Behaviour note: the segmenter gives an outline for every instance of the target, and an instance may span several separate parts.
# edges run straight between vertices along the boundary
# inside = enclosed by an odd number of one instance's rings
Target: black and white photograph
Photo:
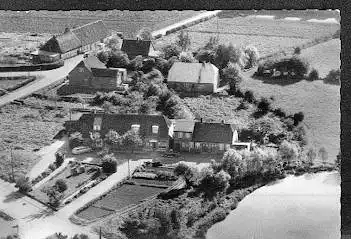
[[[350,162],[341,170],[351,156],[351,94],[350,73],[344,73],[344,68],[351,69],[350,60],[342,67],[341,52],[343,39],[351,40],[344,30],[341,9],[256,9],[241,10],[232,6],[225,10],[129,10],[116,8],[108,10],[0,10],[0,239],[342,239],[351,238],[351,186],[347,184],[351,179]],[[346,179],[348,193],[342,193],[341,171]],[[342,213],[342,202],[350,208]]]

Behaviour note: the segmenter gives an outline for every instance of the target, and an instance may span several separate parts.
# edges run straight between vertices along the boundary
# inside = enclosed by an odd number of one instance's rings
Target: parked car
[[[79,154],[91,152],[93,150],[89,147],[85,146],[78,146],[80,147],[76,147],[72,149],[72,154]]]

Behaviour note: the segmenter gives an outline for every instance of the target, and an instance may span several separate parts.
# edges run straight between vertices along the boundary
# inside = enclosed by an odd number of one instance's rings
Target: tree
[[[54,186],[57,190],[58,192],[62,193],[67,190],[68,187],[65,181],[66,180],[60,179],[58,179],[55,184]]]
[[[56,152],[55,155],[55,159],[56,157],[55,163],[57,167],[61,166],[64,161],[65,155],[61,152]]]
[[[181,50],[182,49],[178,46],[174,44],[170,44],[168,45],[167,45],[163,47],[162,47],[161,51],[163,52],[164,56],[165,59],[168,60],[172,57],[175,56],[175,57],[179,57]]]
[[[304,113],[302,112],[297,112],[299,113],[295,113],[293,116],[294,124],[296,126],[301,122],[303,121],[304,117]]]
[[[280,135],[283,131],[282,123],[279,121],[271,117],[265,116],[263,117],[258,119],[254,121],[249,124],[249,131],[251,131],[252,137],[254,139],[259,142],[264,143],[265,139],[266,138],[270,135]]]
[[[237,64],[232,63],[228,63],[228,65],[223,69],[222,74],[222,80],[227,83],[229,83],[231,93],[232,92],[233,92],[237,89],[239,85],[242,81],[242,76],[241,78],[240,72],[241,70],[239,65]]]
[[[121,142],[122,147],[127,150],[130,150],[132,154],[133,154],[136,149],[143,143],[142,139],[139,134],[139,132],[136,132],[132,130],[128,130],[122,137]]]
[[[205,198],[210,199],[212,199],[221,193],[224,193],[229,186],[230,175],[222,170],[220,172],[216,173],[213,172],[213,169],[209,168],[204,171],[201,180],[200,178],[198,189],[202,192],[204,193]]]
[[[47,195],[49,199],[49,203],[54,207],[58,207],[60,205],[60,201],[64,198],[64,194],[61,192],[59,192],[55,186],[53,186],[48,188],[47,188],[44,190]]]
[[[264,97],[262,97],[260,101],[258,103],[257,107],[260,113],[265,114],[269,113],[268,112],[271,108],[271,101],[268,99]]]
[[[137,39],[144,40],[151,40],[153,39],[152,32],[151,28],[143,28],[140,30],[139,31],[137,35]]]
[[[214,50],[200,49],[202,50],[199,50],[195,57],[199,62],[204,63],[210,62],[210,63],[214,64],[215,60],[216,54]]]
[[[89,239],[88,235],[84,234],[76,234],[71,238],[74,239]]]
[[[186,34],[182,29],[178,35],[178,39],[176,43],[182,50],[183,51],[187,51],[189,48],[191,44],[191,41],[189,36],[187,32]]]
[[[144,60],[143,56],[139,55],[134,58],[134,59],[130,61],[128,68],[131,70],[136,71],[141,71],[143,67],[143,60]]]
[[[175,168],[174,170],[174,174],[177,176],[181,176],[185,181],[187,186],[190,187],[190,186],[194,186],[194,184],[196,180],[196,173],[195,169],[190,167],[187,165],[183,163],[179,163]]]
[[[299,47],[295,47],[294,50],[294,54],[297,55],[301,54],[301,48]]]
[[[196,60],[193,55],[192,52],[186,51],[188,52],[182,51],[184,52],[181,52],[179,56],[179,60],[182,62],[192,63],[196,62]]]
[[[218,47],[219,42],[219,38],[215,36],[211,36],[208,41],[203,48],[203,49],[208,50],[212,50],[216,49],[217,45]]]
[[[155,112],[158,100],[158,97],[156,96],[149,96],[141,105],[139,111],[142,114],[149,114]]]
[[[105,44],[106,47],[113,51],[119,50],[120,46],[120,39],[117,37],[113,37],[109,39],[108,39]]]
[[[113,51],[109,54],[109,58],[106,65],[107,67],[122,68],[127,68],[130,63],[129,59],[127,55],[128,54],[126,54],[119,50],[115,50],[117,51]]]
[[[19,191],[23,193],[26,193],[32,190],[32,186],[30,181],[29,178],[30,177],[27,177],[23,175],[21,176],[16,180],[16,184],[15,187],[19,188]]]
[[[310,166],[312,166],[317,156],[317,154],[314,148],[309,148],[306,154],[306,161],[307,161],[306,163]]]
[[[109,130],[109,132],[105,135],[105,139],[106,143],[111,145],[118,146],[120,145],[121,141],[121,136],[114,130]]]
[[[228,64],[229,62],[233,63],[237,63],[240,66],[244,65],[242,64],[243,56],[244,56],[243,52],[240,48],[236,47],[234,47],[231,43],[227,46],[222,44],[216,48],[216,53],[214,62],[216,66],[220,69],[221,69],[225,68]]]
[[[105,64],[108,62],[109,58],[110,54],[109,56],[109,51],[99,51],[97,54],[97,58],[102,62]]]
[[[244,94],[244,98],[247,102],[252,103],[253,103],[257,100],[256,99],[254,95],[253,91],[249,90],[247,90]]]
[[[280,146],[278,152],[283,161],[288,163],[290,165],[296,161],[298,159],[299,155],[299,147],[297,144],[284,140]]]
[[[115,157],[111,154],[109,155],[105,155],[102,160],[102,164],[101,164],[103,172],[106,174],[111,174],[116,172],[117,170],[117,161]]]
[[[223,170],[228,173],[231,177],[232,180],[234,180],[238,177],[242,177],[246,169],[242,163],[243,162],[242,157],[242,155],[237,151],[233,149],[230,149],[225,152],[221,161]]]
[[[245,67],[246,68],[251,68],[256,65],[257,65],[259,57],[259,55],[258,51],[256,47],[250,45],[245,47],[244,52],[246,56],[247,61]]]
[[[308,75],[307,80],[312,81],[318,80],[320,79],[318,71],[314,68],[313,68]]]
[[[163,75],[162,74],[159,70],[155,69],[152,69],[152,70],[145,74],[141,77],[141,81],[145,83],[153,83],[151,82],[158,83],[162,83],[164,79]]]

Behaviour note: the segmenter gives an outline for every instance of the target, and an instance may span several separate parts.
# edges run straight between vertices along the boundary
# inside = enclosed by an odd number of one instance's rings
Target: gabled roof
[[[117,77],[117,75],[119,71],[118,69],[114,68],[107,68],[103,69],[99,68],[91,68],[91,70],[93,74],[93,76],[98,77]]]
[[[194,129],[195,121],[191,120],[179,119],[175,119],[177,120],[173,120],[174,124],[174,132],[188,132],[192,133]]]
[[[199,122],[195,122],[193,136],[193,141],[196,142],[220,143],[232,144],[233,134],[235,130],[235,129],[234,125],[222,123],[215,123]]]
[[[95,55],[91,55],[86,58],[82,60],[83,64],[90,70],[93,68],[105,69],[107,68],[104,63],[99,60]]]
[[[105,25],[102,21],[103,20],[99,20],[73,29],[66,29],[65,32],[59,35],[55,36],[48,40],[40,50],[42,50],[50,52],[65,53],[81,47],[87,45],[97,42],[109,36],[109,31]]]
[[[71,30],[81,42],[83,46],[91,44],[99,41],[109,36],[109,31],[105,25],[102,20],[97,20],[99,21],[92,22],[79,27],[75,28]]]
[[[174,82],[197,83],[210,83],[214,84],[216,79],[217,79],[218,73],[218,68],[210,63],[193,63],[179,62],[175,62],[172,66],[169,72],[168,77],[168,82]],[[207,74],[205,78],[204,74]]]
[[[123,39],[121,50],[122,51],[127,54],[130,59],[132,59],[139,55],[145,57],[149,56],[150,48],[153,48],[152,42],[149,40],[143,40],[127,39]]]
[[[119,134],[123,134],[131,129],[131,125],[136,124],[140,124],[140,134],[145,136],[152,135],[152,125],[159,125],[159,132],[158,136],[162,138],[168,138],[169,128],[171,125],[171,121],[166,117],[162,115],[131,114],[108,114],[98,113],[96,114],[84,114],[79,120],[81,125],[83,125],[82,129],[82,133],[83,137],[89,137],[89,132],[92,131],[95,117],[102,117],[101,134],[106,135],[110,129],[116,130]]]

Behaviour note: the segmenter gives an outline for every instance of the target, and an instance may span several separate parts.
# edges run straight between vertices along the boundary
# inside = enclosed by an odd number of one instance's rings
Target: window
[[[101,130],[101,126],[99,125],[94,125],[93,128],[94,131],[100,131]]]
[[[139,133],[140,127],[141,126],[137,124],[133,124],[131,127],[131,128],[135,133]]]
[[[102,118],[100,117],[95,117],[93,125],[93,130],[95,131],[99,131],[101,130]]]
[[[197,142],[195,144],[195,148],[198,149],[199,149],[201,144]]]
[[[222,150],[224,150],[224,144],[222,143],[219,144],[219,149]]]
[[[183,132],[178,132],[178,138],[183,138]]]
[[[192,138],[191,137],[191,133],[185,133],[185,137],[188,139]]]
[[[160,126],[154,125],[152,127],[152,133],[154,134],[158,134],[159,127]]]

